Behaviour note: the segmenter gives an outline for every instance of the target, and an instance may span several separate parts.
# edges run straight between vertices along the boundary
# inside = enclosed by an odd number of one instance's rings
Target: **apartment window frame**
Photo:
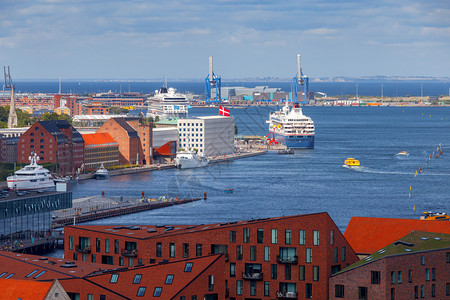
[[[315,246],[319,246],[319,241],[320,243],[319,236],[320,232],[317,230],[313,230],[313,245]]]
[[[286,245],[290,245],[292,241],[292,233],[290,229],[286,229],[285,232],[285,243]]]
[[[196,244],[196,255],[197,257],[202,256],[202,244]]]
[[[257,231],[257,242],[258,244],[262,244],[264,241],[264,230],[262,228],[258,228]]]
[[[299,245],[305,245],[306,243],[306,231],[304,230],[299,230]]]
[[[236,243],[236,231],[230,231],[230,243]]]
[[[379,271],[371,271],[371,284],[380,284],[381,280],[381,272]]]
[[[270,248],[269,246],[265,246],[264,249],[264,261],[270,261]]]
[[[306,273],[305,265],[299,265],[299,281],[305,281],[305,271]]]
[[[271,229],[271,244],[277,244],[277,229]]]
[[[249,243],[250,241],[250,229],[248,228],[243,228],[243,242],[245,243]]]
[[[338,298],[344,298],[345,296],[345,287],[344,285],[336,284],[335,287],[335,297]]]
[[[331,230],[330,233],[330,245],[334,245],[335,241],[335,234],[334,230]]]

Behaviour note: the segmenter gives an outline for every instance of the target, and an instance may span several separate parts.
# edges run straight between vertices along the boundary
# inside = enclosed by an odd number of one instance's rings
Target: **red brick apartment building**
[[[109,108],[108,106],[103,104],[100,102],[93,102],[91,103],[83,103],[81,107],[81,114],[84,115],[105,115],[109,114]]]
[[[163,263],[183,259],[190,259],[204,255],[222,253],[225,257],[225,266],[224,290],[228,299],[328,299],[328,280],[330,275],[357,261],[357,256],[327,213],[312,214],[203,225],[141,226],[65,226],[65,258],[114,265],[118,267],[152,263]]]
[[[362,258],[396,241],[413,231],[423,231],[450,234],[450,222],[440,221],[435,221],[412,219],[377,218],[366,217],[352,217],[345,231],[344,235],[346,239],[350,244],[356,253]]]
[[[11,284],[17,284],[17,280],[30,282],[21,291],[25,291],[28,286],[36,286],[35,282],[47,282],[57,280],[68,295],[73,300],[94,300],[139,299],[214,300],[225,299],[224,274],[224,255],[215,255],[183,259],[166,263],[136,266],[131,268],[120,268],[88,262],[77,261],[75,262],[57,258],[45,257],[7,252],[0,252],[0,280],[10,281]],[[38,297],[31,298],[23,297],[22,300],[34,300]],[[61,295],[50,299],[66,299]],[[4,290],[0,290],[1,299],[4,299]],[[21,294],[19,290],[14,299],[19,299]]]
[[[450,235],[446,234],[415,231],[403,237],[392,244],[388,245],[362,260],[335,274],[330,279],[330,299],[389,299],[393,300],[400,299],[450,299]]]
[[[144,124],[140,118],[128,118],[120,117],[118,118],[111,118],[96,131],[96,133],[109,133],[119,145],[119,160],[120,164],[152,164],[152,124]]]
[[[57,121],[36,121],[20,138],[18,144],[18,154],[17,161],[20,163],[29,163],[28,159],[32,152],[36,152],[40,159],[39,163],[58,163],[59,167],[59,172],[64,174],[73,173],[84,163],[84,141],[81,135],[71,124],[64,120]]]

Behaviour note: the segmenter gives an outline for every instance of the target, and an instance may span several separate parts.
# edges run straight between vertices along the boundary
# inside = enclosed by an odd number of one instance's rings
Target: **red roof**
[[[450,234],[450,221],[435,221],[408,219],[380,218],[358,217],[352,217],[344,234],[344,236],[357,254],[371,254],[407,235],[413,231],[422,231],[440,233]]]
[[[92,134],[83,134],[82,136],[84,140],[85,144],[86,147],[91,146],[105,146],[118,145],[116,141],[113,139],[109,133],[96,133]]]
[[[0,279],[1,300],[15,300],[19,299],[26,300],[33,300],[44,299],[54,283],[55,282],[42,282],[26,280]]]

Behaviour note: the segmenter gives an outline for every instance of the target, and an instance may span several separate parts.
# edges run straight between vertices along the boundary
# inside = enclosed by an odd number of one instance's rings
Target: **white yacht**
[[[15,172],[13,176],[7,177],[8,188],[12,190],[40,190],[51,189],[55,187],[54,181],[50,171],[37,164],[39,158],[34,152],[29,158],[30,164],[19,170]]]
[[[208,165],[209,161],[205,156],[199,155],[193,150],[186,149],[177,153],[176,156],[175,160],[177,168],[183,169],[192,168],[204,167],[204,166]]]
[[[147,98],[148,108],[147,113],[147,117],[154,117],[158,116],[160,119],[173,118],[186,118],[188,114],[188,102],[185,95],[180,93],[176,93],[176,89],[172,88],[167,89],[166,87],[162,87],[159,91],[155,91],[155,96]]]
[[[109,178],[109,171],[105,168],[104,167],[102,163],[101,165],[96,171],[94,175],[94,178],[97,179],[105,179]]]

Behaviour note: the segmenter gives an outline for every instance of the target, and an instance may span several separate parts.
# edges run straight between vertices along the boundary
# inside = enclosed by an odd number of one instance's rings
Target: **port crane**
[[[4,89],[11,89],[11,98],[10,111],[8,119],[8,128],[10,128],[17,127],[18,123],[18,120],[15,107],[14,88],[15,87],[12,81],[12,79],[10,73],[10,67],[8,66],[4,66]]]
[[[301,58],[300,54],[297,54],[297,73],[295,77],[293,77],[292,94],[292,99],[293,103],[298,103],[305,104],[309,102],[309,78],[305,75],[303,73],[301,67]],[[303,86],[303,90],[304,96],[303,101],[298,101],[297,93],[302,89],[299,89],[299,85]]]
[[[209,58],[209,73],[205,79],[205,102],[209,103],[216,102],[221,102],[221,77],[215,75],[213,71],[213,58],[211,55]],[[214,88],[215,86],[216,92],[216,96],[214,101],[211,97],[211,88]]]

